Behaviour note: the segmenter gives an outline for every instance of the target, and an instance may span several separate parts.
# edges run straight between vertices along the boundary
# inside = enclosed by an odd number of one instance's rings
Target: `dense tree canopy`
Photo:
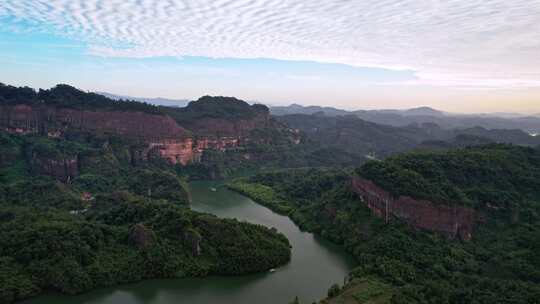
[[[243,193],[279,212],[285,211],[299,226],[343,245],[358,261],[359,266],[351,272],[349,282],[340,290],[333,286],[326,303],[536,303],[540,296],[540,260],[537,253],[540,246],[540,199],[538,183],[539,161],[538,150],[510,146],[492,145],[445,152],[428,152],[407,154],[381,162],[372,162],[356,170],[356,174],[372,178],[385,187],[391,187],[395,183],[394,193],[437,199],[450,198],[456,192],[463,196],[463,203],[472,203],[482,216],[471,241],[451,240],[437,234],[417,230],[395,221],[386,224],[372,213],[348,186],[352,172],[334,170],[292,170],[264,173],[249,178],[237,179],[228,186]]]
[[[477,207],[489,205],[501,208],[510,208],[523,201],[540,199],[540,150],[507,145],[488,145],[480,147],[460,149],[446,152],[423,152],[409,153],[388,158],[383,162],[369,162],[357,170],[358,174],[374,182],[395,195],[406,195],[433,200],[437,202],[444,202],[473,205]]]
[[[249,119],[253,118],[257,115],[262,114],[268,115],[269,111],[266,106],[259,104],[250,105],[246,102],[233,97],[213,96],[203,96],[197,100],[189,103],[187,107],[183,108],[170,108],[166,109],[180,122],[184,121],[188,123],[194,120],[205,118],[219,118],[228,120]]]
[[[159,114],[161,113],[158,107],[146,103],[127,100],[115,100],[96,93],[86,92],[65,84],[59,84],[52,88],[46,90],[40,89],[37,93],[34,89],[27,87],[16,87],[7,85],[0,83],[0,105],[5,104],[41,104],[87,110],[104,110],[127,111],[138,111],[153,114]]]
[[[271,229],[234,220],[224,220],[211,215],[194,212],[188,208],[189,198],[185,182],[170,165],[149,161],[136,164],[129,160],[129,144],[110,139],[104,143],[96,139],[85,141],[14,135],[0,133],[0,149],[3,153],[0,159],[0,303],[9,303],[51,290],[69,294],[75,294],[95,288],[150,278],[189,277],[213,274],[234,275],[264,271],[287,262],[290,258],[290,245],[284,236]],[[78,165],[72,168],[73,178],[67,181],[55,179],[57,170],[65,170],[64,159],[75,159]]]

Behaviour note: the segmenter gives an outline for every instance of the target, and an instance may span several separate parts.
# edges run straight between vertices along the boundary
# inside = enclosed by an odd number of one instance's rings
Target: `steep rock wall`
[[[144,154],[147,155],[151,152],[156,152],[159,157],[166,159],[169,163],[185,165],[195,160],[193,148],[193,142],[192,138],[186,138],[182,140],[163,140],[155,142],[150,143],[148,149]]]
[[[65,108],[59,108],[47,106],[31,106],[24,104],[20,104],[13,106],[0,106],[0,127],[6,131],[21,134],[39,134],[51,137],[61,137],[66,131],[78,131],[87,132],[98,135],[118,135],[148,144],[147,148],[142,151],[142,158],[148,158],[148,153],[154,149],[158,149],[158,154],[172,163],[179,163],[184,165],[193,160],[192,139],[188,131],[177,124],[171,117],[164,115],[149,114],[140,112],[98,111],[80,110]],[[59,169],[39,170],[45,172],[49,171],[59,172]],[[50,160],[52,168],[57,166],[52,164],[55,160]],[[45,159],[42,164],[45,168]],[[57,173],[51,174],[56,177]]]
[[[191,122],[184,127],[194,131],[198,135],[204,137],[215,137],[219,138],[236,137],[244,137],[249,136],[250,131],[257,128],[264,128],[270,126],[270,118],[268,114],[260,114],[250,119],[240,119],[232,121],[227,119],[206,117]]]
[[[471,208],[443,205],[436,204],[430,201],[424,200],[417,200],[408,196],[400,196],[396,198],[389,193],[372,182],[354,175],[351,182],[353,191],[360,196],[368,207],[378,216],[390,221],[394,218],[402,219],[415,228],[438,232],[452,238],[459,237],[464,240],[469,240],[472,236],[475,220],[475,210]]]
[[[34,155],[31,160],[32,169],[41,174],[50,176],[56,179],[61,181],[66,182],[79,175],[79,171],[78,160],[76,156],[53,158],[40,157],[39,155]]]
[[[188,132],[177,124],[170,116],[151,114],[139,112],[99,111],[80,110],[47,106],[31,106],[23,104],[13,106],[0,106],[0,125],[6,130],[21,133],[39,133],[43,135],[51,135],[71,129],[90,132],[97,134],[111,134],[152,141],[166,139],[182,139],[188,136]]]
[[[101,136],[117,135],[135,140],[147,148],[134,151],[135,158],[145,160],[153,156],[161,157],[173,164],[186,164],[200,161],[203,153],[208,150],[225,151],[229,149],[236,149],[250,141],[249,135],[251,131],[257,128],[265,128],[270,126],[270,118],[268,114],[260,114],[251,119],[241,119],[234,121],[218,118],[205,117],[188,124],[190,131],[181,126],[170,116],[129,111],[82,110],[44,105],[29,105],[22,103],[16,105],[0,106],[0,129],[13,133],[26,134],[39,134],[50,137],[56,138],[64,136],[67,132],[76,131],[86,132]],[[59,173],[59,169],[39,170],[44,172],[53,171]]]

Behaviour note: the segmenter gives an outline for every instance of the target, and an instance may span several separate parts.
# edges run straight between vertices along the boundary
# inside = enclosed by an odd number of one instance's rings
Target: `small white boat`
[[[212,191],[215,192],[217,191],[217,189],[213,187],[209,189]]]
[[[270,269],[269,272],[271,273],[273,273],[277,270],[275,269]]]

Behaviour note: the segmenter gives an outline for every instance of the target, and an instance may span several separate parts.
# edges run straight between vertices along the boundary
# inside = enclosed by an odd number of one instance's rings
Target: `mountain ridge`
[[[334,116],[355,115],[364,120],[381,124],[401,127],[416,123],[435,123],[445,129],[462,128],[469,128],[478,126],[490,129],[520,129],[528,133],[540,133],[540,116],[505,113],[465,114],[444,112],[430,107],[423,107],[401,110],[386,109],[380,110],[361,110],[349,111],[331,107],[309,106],[306,107],[296,104],[290,106],[270,107],[271,114],[278,116],[293,114],[316,114],[330,116]]]

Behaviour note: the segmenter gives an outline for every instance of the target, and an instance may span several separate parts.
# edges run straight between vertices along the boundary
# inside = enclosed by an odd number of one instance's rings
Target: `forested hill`
[[[213,96],[204,96],[196,100],[191,102],[184,108],[164,107],[160,108],[163,113],[173,117],[180,124],[198,135],[206,136],[219,134],[219,136],[248,136],[255,129],[279,129],[280,126],[276,124],[271,120],[268,108],[264,105],[258,104],[251,105],[246,102],[233,97]]]
[[[301,114],[295,114],[279,116],[275,118],[292,128],[302,131],[306,138],[305,143],[313,149],[334,149],[336,158],[343,153],[353,155],[356,160],[360,160],[373,157],[381,159],[391,155],[416,149],[446,149],[486,143],[507,143],[528,146],[535,146],[540,145],[540,137],[532,136],[520,130],[486,129],[481,127],[467,128],[445,129],[434,123],[413,124],[405,126],[394,126],[376,123],[364,120],[355,115],[331,116],[320,114],[311,115]]]
[[[326,116],[340,116],[353,115],[363,120],[380,124],[402,127],[414,124],[434,123],[445,129],[472,128],[478,126],[489,129],[519,129],[529,133],[540,133],[540,115],[527,115],[511,113],[463,114],[443,112],[429,107],[422,107],[405,110],[366,110],[348,111],[331,107],[305,106],[295,104],[282,107],[271,107],[271,114],[281,116],[295,114],[322,114]]]
[[[529,148],[507,145],[491,145],[472,147],[442,152],[420,152],[408,153],[388,158],[381,162],[370,162],[356,170],[357,174],[373,182],[396,196],[405,195],[442,203],[453,203],[470,206],[477,208],[485,208],[488,204],[493,208],[511,209],[526,201],[540,201],[540,149]]]
[[[176,107],[156,106],[145,102],[122,99],[113,99],[96,93],[86,92],[65,84],[59,84],[52,88],[35,90],[28,87],[16,87],[0,83],[0,105],[10,105],[23,104],[32,106],[43,105],[82,110],[127,111],[136,111],[151,114],[171,115],[182,125],[191,125],[195,122],[205,118],[222,119],[230,121],[253,119],[259,115],[269,116],[269,111],[266,106],[258,104],[250,105],[244,101],[231,97],[215,96],[204,96],[195,101],[191,101],[186,107]]]
[[[70,108],[81,110],[104,110],[127,111],[137,111],[147,113],[156,114],[160,113],[158,107],[146,103],[127,100],[115,100],[96,93],[85,92],[65,84],[59,84],[52,88],[45,90],[41,89],[37,91],[28,87],[16,87],[7,85],[0,83],[0,105],[12,105],[16,104],[39,105],[41,104],[45,105]]]
[[[111,99],[101,95],[82,91],[67,85],[58,85],[52,89],[36,91],[27,87],[16,87],[0,84],[0,129],[11,133],[24,134],[38,134],[49,137],[62,138],[89,136],[99,136],[104,138],[114,136],[131,139],[137,146],[130,149],[144,160],[154,154],[166,159],[170,164],[196,165],[201,174],[207,176],[222,176],[228,169],[224,165],[231,167],[250,166],[263,162],[267,163],[279,161],[282,155],[295,155],[292,151],[300,141],[299,135],[271,118],[267,107],[260,105],[252,105],[232,97],[217,97],[205,96],[191,102],[185,108],[157,106],[135,101]],[[302,157],[296,157],[296,163],[301,161]]]
[[[288,215],[304,229],[341,244],[356,258],[360,266],[352,272],[346,285],[332,287],[323,303],[486,303],[537,303],[540,296],[540,226],[540,153],[538,149],[504,145],[489,145],[444,152],[409,153],[382,161],[369,162],[354,172],[339,170],[285,170],[258,174],[250,178],[238,179],[228,185],[233,189],[243,193],[274,210]],[[384,210],[377,210],[357,193],[350,183],[354,175],[372,179],[394,196],[409,195],[412,199],[398,201],[421,207],[417,212],[421,218],[432,215],[438,219],[443,213],[424,211],[437,210],[437,206],[425,201],[414,202],[414,198],[425,198],[445,206],[453,204],[467,205],[475,212],[473,237],[466,241],[424,228],[418,223],[408,221],[416,217],[401,213],[391,214],[389,220],[382,215]],[[438,221],[427,219],[428,224],[439,225]],[[398,206],[397,211],[409,211]]]
[[[49,138],[44,136],[10,134],[0,131],[0,303],[10,303],[50,291],[71,294],[76,294],[97,288],[154,278],[200,277],[214,274],[233,275],[266,271],[286,263],[290,258],[290,246],[286,237],[269,228],[229,219],[220,219],[214,216],[189,210],[189,195],[185,182],[185,172],[179,166],[172,166],[157,158],[140,161],[132,158],[130,142],[118,137]]]
[[[269,115],[269,110],[266,106],[259,104],[250,105],[246,102],[233,97],[215,96],[217,97],[209,96],[203,96],[197,100],[190,102],[186,107],[176,109],[186,117],[181,120],[198,119],[207,117],[216,118],[221,118],[229,120],[249,119],[253,118],[259,114],[265,115]]]
[[[382,159],[395,154],[416,149],[445,149],[494,142],[533,146],[540,145],[540,137],[532,136],[520,130],[489,130],[482,127],[447,130],[433,123],[415,124],[399,127],[379,124],[363,120],[354,115],[336,116],[295,114],[273,117],[266,106],[258,104],[251,105],[234,97],[204,96],[182,108],[157,106],[135,101],[111,99],[101,95],[82,91],[68,85],[61,84],[47,90],[36,90],[26,87],[16,87],[0,84],[0,127],[11,132],[27,133],[38,133],[61,137],[67,134],[85,132],[128,137],[150,144],[142,151],[157,150],[171,162],[185,164],[204,163],[206,175],[222,175],[223,163],[239,166],[264,163],[268,165],[285,164],[289,167],[316,166],[353,166],[372,158]]]

